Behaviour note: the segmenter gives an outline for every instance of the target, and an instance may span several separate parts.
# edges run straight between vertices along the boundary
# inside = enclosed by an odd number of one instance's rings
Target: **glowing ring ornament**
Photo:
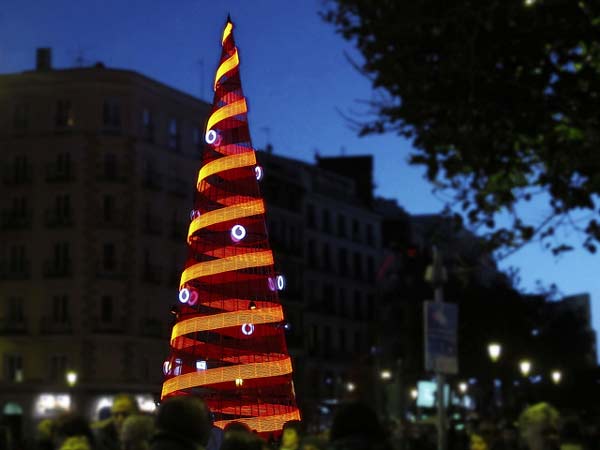
[[[277,289],[276,282],[272,277],[269,277],[268,280],[268,284],[269,290],[274,292]]]
[[[171,369],[171,363],[169,360],[165,360],[163,364],[163,371],[164,375],[168,375]]]
[[[255,328],[253,324],[249,323],[246,323],[242,325],[241,330],[244,335],[249,336],[253,334]]]
[[[186,303],[190,300],[191,294],[190,296],[190,291],[186,288],[182,288],[179,292],[178,298],[181,303]]]
[[[191,290],[188,302],[189,305],[192,306],[196,305],[198,301],[199,295],[198,297],[198,292],[194,290]]]
[[[264,175],[264,171],[262,167],[260,166],[255,166],[254,170],[255,172],[256,180],[258,181],[262,180],[262,179]]]
[[[281,291],[282,290],[285,288],[285,279],[283,275],[278,275],[276,279],[277,287],[277,289]]]
[[[218,138],[217,132],[211,129],[206,132],[205,139],[206,143],[211,144],[215,143],[217,140],[217,136]]]
[[[192,209],[190,212],[190,220],[194,220],[196,218],[200,216],[200,212],[198,210]]]
[[[237,224],[237,225],[232,226],[230,234],[232,241],[237,243],[245,238],[247,233],[245,228],[241,225]]]

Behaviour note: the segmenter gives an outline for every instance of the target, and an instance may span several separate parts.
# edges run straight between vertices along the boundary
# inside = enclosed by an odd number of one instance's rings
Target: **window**
[[[180,151],[180,126],[179,122],[176,118],[172,118],[169,120],[168,135],[168,147],[173,150]]]
[[[331,232],[331,219],[329,210],[325,209],[322,212],[322,231],[327,233]]]
[[[54,296],[52,300],[52,316],[53,322],[58,323],[65,323],[69,321],[69,306],[68,297],[65,295],[61,295],[59,296]]]
[[[25,183],[31,181],[31,166],[28,157],[23,155],[15,157],[13,166],[14,172],[14,180],[17,184],[21,183]]]
[[[116,156],[112,153],[106,153],[104,156],[104,175],[106,179],[110,179],[112,180],[116,179],[117,173],[117,165]]]
[[[71,160],[70,153],[61,153],[57,155],[56,164],[56,168],[57,174],[61,175],[66,176],[70,175],[71,171]]]
[[[358,290],[354,292],[354,318],[357,320],[362,320],[363,316],[362,294],[362,293]]]
[[[360,225],[358,220],[357,219],[353,219],[352,224],[352,239],[357,242],[360,241]]]
[[[347,236],[346,223],[346,219],[344,215],[340,214],[338,214],[337,221],[337,230],[338,236],[344,238]]]
[[[338,330],[339,350],[343,353],[347,352],[346,335],[346,330],[342,328]]]
[[[121,114],[120,101],[113,99],[105,99],[103,106],[103,124],[105,128],[120,129],[121,127]]]
[[[21,297],[12,297],[8,299],[7,308],[7,318],[9,322],[16,323],[22,323],[24,320],[24,311],[23,307],[24,299]]]
[[[55,208],[57,216],[62,219],[70,218],[71,214],[70,196],[66,194],[56,196],[55,201]]]
[[[344,248],[339,248],[338,251],[338,269],[340,276],[344,276],[348,275],[348,257],[347,250]]]
[[[12,215],[18,218],[22,219],[26,219],[29,213],[28,200],[24,195],[20,197],[13,197],[12,202]]]
[[[362,349],[362,336],[360,332],[361,331],[355,331],[354,334],[354,351],[356,352],[360,352]]]
[[[356,252],[354,252],[353,257],[353,272],[354,277],[358,279],[362,279],[363,273],[362,261],[362,257],[360,253]]]
[[[204,143],[202,137],[202,131],[200,128],[196,127],[193,130],[193,143],[194,147],[196,150],[201,152],[203,149],[203,145]]]
[[[367,315],[368,319],[373,320],[377,319],[376,318],[375,301],[374,295],[370,294],[368,295],[367,296]]]
[[[375,269],[374,258],[370,255],[367,259],[367,279],[370,283],[375,281]]]
[[[366,241],[368,245],[375,245],[374,228],[372,224],[367,224],[366,233]]]
[[[113,312],[114,306],[112,297],[108,296],[104,296],[101,298],[100,311],[100,319],[102,323],[111,323],[113,320]]]
[[[324,243],[322,249],[322,259],[323,257],[322,263],[322,267],[326,270],[331,270],[331,255],[330,246],[328,243]]]
[[[52,355],[50,358],[50,366],[49,375],[52,380],[64,380],[68,365],[68,359],[66,355]]]
[[[67,267],[70,263],[70,257],[69,252],[70,254],[69,244],[65,242],[54,243],[54,265],[57,267],[63,268]]]
[[[307,217],[306,215],[307,226],[310,228],[315,228],[316,226],[316,216],[315,209],[314,205],[310,204],[307,204]]]
[[[27,269],[27,263],[25,254],[26,250],[24,245],[19,244],[9,246],[9,269],[11,273],[25,273]]]
[[[329,283],[323,284],[323,299],[324,311],[327,313],[335,313],[335,290],[333,285]]]
[[[338,302],[338,315],[341,317],[346,317],[347,312],[346,309],[346,301],[347,293],[345,288],[341,288],[339,289]]]
[[[308,265],[312,268],[316,268],[317,266],[317,260],[316,243],[314,239],[310,239],[307,243]]]
[[[152,112],[148,109],[144,109],[142,115],[143,138],[148,142],[153,143],[154,141],[154,121]]]
[[[11,382],[19,382],[23,381],[23,360],[21,354],[4,354],[4,377],[6,381]]]
[[[26,130],[28,127],[29,118],[29,114],[28,105],[21,104],[15,106],[13,117],[13,126],[15,130]]]
[[[114,220],[115,210],[115,199],[113,195],[104,195],[103,200],[103,217],[104,221],[108,222],[112,222]]]
[[[115,247],[113,243],[105,243],[103,247],[103,268],[106,270],[114,270],[115,266]]]
[[[74,121],[71,104],[70,100],[58,100],[56,110],[55,123],[56,127],[74,127]]]
[[[326,325],[325,327],[324,325],[323,348],[326,356],[330,354],[331,352],[331,327]]]

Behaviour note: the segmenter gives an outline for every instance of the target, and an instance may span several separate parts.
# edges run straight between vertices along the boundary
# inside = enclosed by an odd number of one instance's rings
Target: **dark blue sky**
[[[431,213],[440,211],[443,203],[431,194],[431,186],[423,178],[424,169],[407,166],[406,161],[411,143],[392,135],[358,138],[339,113],[367,112],[362,101],[374,98],[369,81],[356,72],[347,61],[345,54],[360,60],[357,52],[318,17],[321,0],[284,1],[266,0],[211,1],[207,0],[80,0],[3,0],[0,12],[0,74],[33,69],[35,47],[52,46],[55,67],[73,67],[81,58],[86,65],[102,60],[108,67],[134,70],[171,86],[207,100],[212,100],[210,87],[220,53],[220,36],[226,17],[230,12],[235,25],[235,37],[240,53],[242,81],[249,105],[249,120],[255,147],[262,148],[269,138],[277,153],[311,162],[317,149],[321,155],[375,154],[375,178],[378,195],[397,199],[400,205],[412,213]],[[532,244],[501,263],[501,267],[515,266],[521,269],[524,289],[533,291],[538,278],[546,284],[555,282],[563,294],[591,292],[595,328],[600,330],[600,256],[592,256],[580,250],[556,259],[537,244]],[[542,204],[528,205],[527,216],[543,217],[545,208]],[[572,234],[568,239],[577,247],[582,239]]]

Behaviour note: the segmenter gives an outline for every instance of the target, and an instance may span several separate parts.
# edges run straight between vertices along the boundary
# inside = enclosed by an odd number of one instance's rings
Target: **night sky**
[[[242,82],[249,106],[249,120],[254,146],[262,149],[267,142],[273,143],[275,153],[312,162],[317,151],[321,156],[375,154],[376,195],[396,199],[409,213],[435,213],[441,210],[443,202],[431,194],[431,186],[423,179],[424,169],[408,166],[405,162],[411,148],[410,142],[393,135],[359,138],[341,115],[368,114],[364,102],[376,97],[368,81],[349,64],[347,57],[360,61],[360,57],[351,45],[335,34],[333,27],[320,19],[321,0],[286,1],[264,0],[211,1],[207,0],[126,0],[67,1],[63,0],[3,0],[0,12],[0,74],[33,69],[35,62],[35,48],[52,46],[54,68],[61,68],[92,64],[100,60],[110,68],[134,70],[154,79],[208,101],[212,101],[210,88],[220,53],[220,36],[228,12],[235,24],[234,33],[240,54]],[[522,289],[535,292],[537,279],[548,285],[554,281],[564,295],[588,292],[592,294],[594,327],[600,330],[600,293],[599,258],[579,249],[557,259],[536,244],[532,244],[499,264],[503,268],[514,266],[521,269]],[[526,211],[527,217],[543,217],[545,205],[533,204]],[[565,238],[578,249],[583,238],[572,233]]]

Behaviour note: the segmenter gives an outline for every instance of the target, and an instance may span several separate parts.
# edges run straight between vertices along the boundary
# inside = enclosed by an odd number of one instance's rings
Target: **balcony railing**
[[[64,213],[59,211],[55,209],[47,209],[44,214],[44,221],[46,226],[50,228],[71,228],[74,224],[74,220],[71,212]]]
[[[73,331],[73,325],[70,318],[67,317],[66,320],[57,320],[52,317],[42,317],[40,324],[40,329],[42,333],[47,334],[71,334]]]
[[[0,227],[4,230],[15,230],[30,229],[32,224],[32,212],[28,211],[22,212],[9,209],[7,210],[3,210],[0,214]]]
[[[30,265],[29,261],[16,261],[14,262],[10,262],[0,263],[0,279],[5,280],[22,280],[30,278]]]
[[[46,165],[45,180],[48,182],[69,182],[75,180],[75,174],[73,169],[71,165],[60,165],[56,163],[50,163]]]
[[[72,265],[70,260],[63,260],[53,261],[51,260],[44,263],[44,276],[47,278],[69,278],[72,274]]]
[[[0,334],[23,334],[27,332],[27,321],[23,318],[16,319],[14,318],[6,318],[4,319],[0,319]]]
[[[150,264],[144,264],[142,271],[142,281],[154,284],[160,284],[162,280],[162,266]]]

